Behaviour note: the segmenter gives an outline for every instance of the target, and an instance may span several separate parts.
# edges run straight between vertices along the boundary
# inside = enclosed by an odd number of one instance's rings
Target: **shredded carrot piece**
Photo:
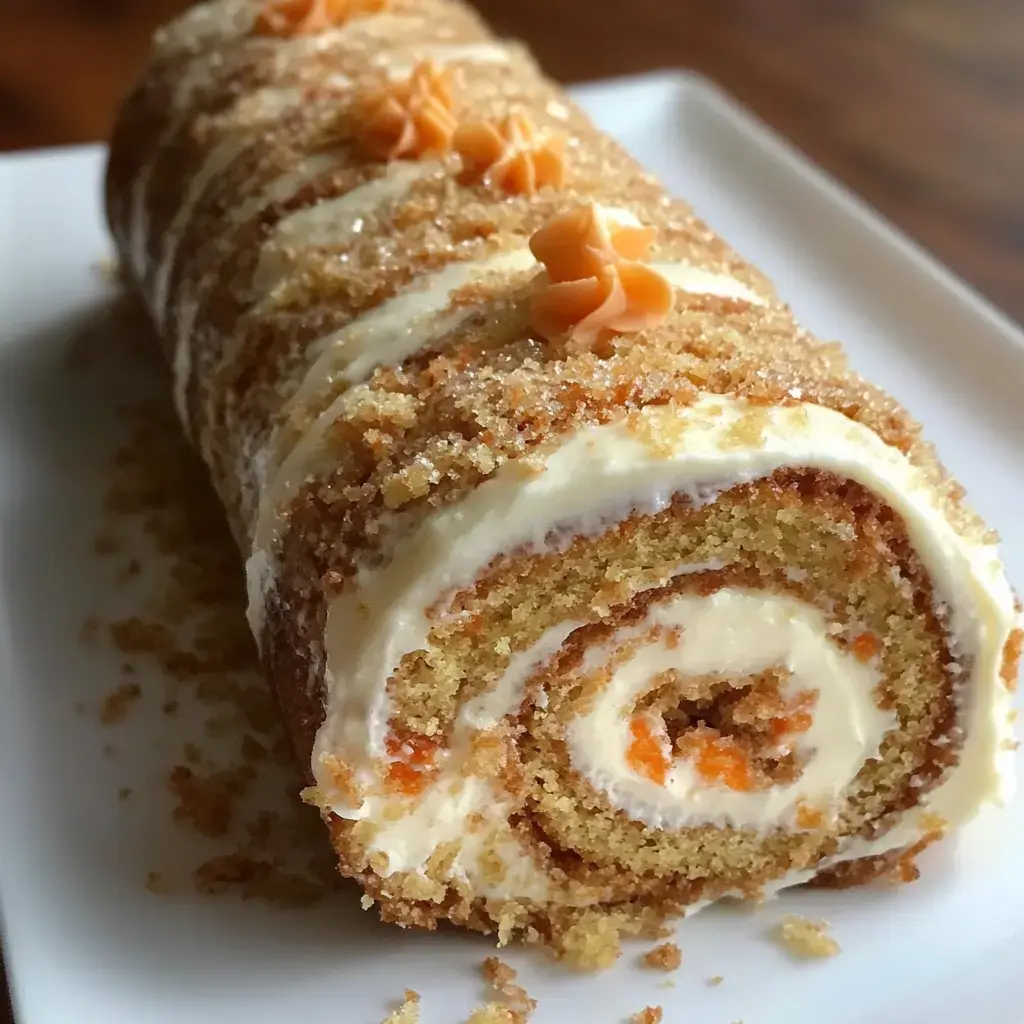
[[[387,781],[390,789],[408,796],[415,796],[422,792],[430,778],[430,773],[400,761],[394,761],[388,766]]]
[[[435,759],[439,746],[438,741],[430,737],[416,734],[399,735],[392,733],[385,739],[385,748],[389,756],[395,758],[387,767],[386,781],[389,789],[410,796],[418,795],[425,787],[435,772]]]
[[[782,716],[773,719],[770,726],[770,731],[773,739],[780,740],[790,735],[803,733],[810,729],[814,719],[808,712],[801,711],[790,715]]]
[[[439,745],[433,738],[417,734],[412,734],[402,737],[390,733],[385,742],[386,750],[390,756],[400,759],[411,765],[421,766],[432,765]]]
[[[1024,648],[1024,630],[1017,628],[1012,630],[1005,644],[1003,654],[1003,664],[1000,674],[1006,689],[1011,692],[1015,692],[1017,688],[1017,680],[1021,655]]]
[[[798,805],[795,818],[796,824],[799,828],[811,830],[820,827],[823,822],[824,818],[822,811],[802,803]]]
[[[875,634],[868,632],[862,632],[851,642],[851,649],[854,655],[859,661],[866,663],[879,654],[882,649],[882,642]]]
[[[781,742],[785,738],[807,732],[813,724],[813,718],[811,711],[817,699],[817,694],[812,691],[800,692],[789,703],[786,714],[777,717],[772,720],[769,728],[771,737],[777,742]]]
[[[748,757],[730,737],[702,737],[697,740],[696,759],[696,769],[706,783],[713,784],[719,782],[736,791],[744,792],[753,790],[755,786],[752,769]]]
[[[626,756],[627,762],[632,770],[659,785],[665,784],[670,766],[670,762],[657,738],[652,731],[649,719],[643,715],[637,715],[630,721],[630,730],[632,737]]]

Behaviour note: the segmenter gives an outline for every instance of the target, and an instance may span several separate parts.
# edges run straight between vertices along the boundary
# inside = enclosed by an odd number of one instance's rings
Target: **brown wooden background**
[[[477,0],[479,6],[501,31],[527,39],[552,73],[566,82],[668,66],[692,67],[714,78],[837,177],[857,191],[1015,317],[1024,321],[1024,0]],[[118,101],[142,61],[152,28],[188,4],[188,0],[0,0],[0,150],[103,139]]]
[[[1024,0],[476,0],[500,30],[528,39],[552,74],[569,81],[666,66],[694,67],[715,79],[1018,319],[1024,320]],[[0,0],[0,148],[43,146],[105,137],[118,99],[141,62],[152,27],[186,5],[189,0]]]

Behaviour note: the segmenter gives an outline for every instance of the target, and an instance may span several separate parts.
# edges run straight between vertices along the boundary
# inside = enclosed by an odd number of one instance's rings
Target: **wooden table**
[[[846,183],[1016,318],[1024,321],[1024,4],[1018,0],[477,0],[479,6],[501,31],[527,39],[554,76],[572,81],[670,66],[695,68],[719,82],[840,180]],[[117,101],[141,64],[152,28],[186,5],[189,0],[8,0],[0,9],[0,148],[22,148],[101,139],[107,134]]]
[[[529,40],[551,73],[569,82],[666,66],[692,67],[712,77],[1015,317],[1024,321],[1024,4],[1016,0],[477,0],[479,7],[503,31]],[[142,61],[152,27],[186,5],[189,0],[8,0],[0,6],[0,149],[102,139],[109,129],[116,102]]]

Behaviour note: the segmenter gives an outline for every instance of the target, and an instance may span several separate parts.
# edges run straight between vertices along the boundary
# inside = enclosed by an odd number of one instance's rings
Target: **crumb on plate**
[[[661,1024],[663,1017],[663,1009],[659,1006],[654,1007],[648,1007],[634,1014],[630,1018],[630,1024]]]
[[[524,988],[516,983],[517,973],[514,969],[499,958],[491,956],[485,959],[481,965],[481,972],[485,980],[495,991],[504,996],[509,1009],[526,1017],[536,1008],[536,1000],[532,999]]]
[[[503,1004],[495,1003],[489,1003],[474,1010],[466,1020],[466,1024],[524,1024],[526,1017],[521,1013]]]
[[[673,971],[679,968],[682,958],[681,949],[674,943],[669,942],[658,945],[646,953],[642,959],[642,965],[647,968],[665,971]]]
[[[98,715],[100,722],[104,725],[111,725],[124,719],[133,703],[140,699],[142,694],[141,687],[136,683],[124,683],[111,690],[104,699],[99,708]]]
[[[419,1018],[419,1008],[420,996],[418,992],[410,989],[405,989],[403,1004],[385,1018],[382,1024],[418,1024]]]
[[[828,921],[814,921],[795,915],[788,915],[780,922],[775,931],[775,937],[794,956],[805,959],[834,957],[841,951],[837,941],[828,934]]]

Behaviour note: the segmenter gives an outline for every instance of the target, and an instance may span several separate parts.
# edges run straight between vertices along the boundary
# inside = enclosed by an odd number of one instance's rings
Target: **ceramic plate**
[[[0,867],[6,959],[20,1022],[134,1024],[327,1022],[377,1024],[407,986],[421,992],[424,1024],[454,1024],[485,999],[477,965],[493,948],[481,937],[457,933],[418,934],[379,924],[348,887],[309,910],[281,910],[258,902],[196,895],[184,884],[169,896],[146,891],[147,872],[180,879],[218,846],[172,823],[165,774],[198,724],[187,707],[173,719],[161,713],[162,673],[143,664],[137,672],[144,695],[121,724],[104,728],[90,712],[119,678],[120,655],[80,639],[83,620],[128,614],[160,562],[145,536],[134,538],[143,572],[129,587],[116,580],[116,560],[93,551],[111,456],[128,429],[118,406],[139,399],[166,404],[169,388],[144,327],[118,304],[116,284],[96,264],[111,255],[98,201],[103,153],[96,147],[0,158]],[[1024,401],[1024,339],[1013,325],[707,83],[687,76],[661,75],[581,87],[576,93],[593,114],[755,264],[767,271],[808,328],[846,342],[855,365],[899,397],[921,420],[982,514],[1002,533],[1011,579],[1024,582]],[[646,1005],[661,1005],[669,1024],[879,1024],[885,1022],[1020,1024],[1020,965],[1024,960],[1024,817],[1020,800],[922,857],[923,879],[906,887],[789,893],[756,911],[715,907],[678,926],[684,961],[669,989],[664,975],[636,968],[641,945],[629,946],[616,968],[591,978],[568,974],[535,953],[513,949],[505,955],[539,1004],[535,1024],[620,1022]],[[843,950],[833,961],[796,963],[765,936],[785,912],[828,919]],[[73,355],[84,334],[118,336],[122,346],[84,364]]]

